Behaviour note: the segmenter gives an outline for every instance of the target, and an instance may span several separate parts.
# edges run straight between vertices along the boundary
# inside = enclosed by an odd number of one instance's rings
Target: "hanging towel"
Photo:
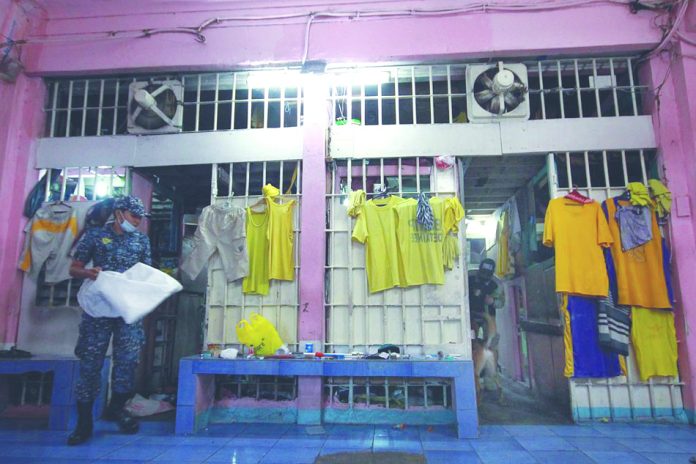
[[[611,351],[626,356],[629,354],[629,341],[631,325],[631,320],[629,314],[629,307],[616,305],[610,289],[609,296],[600,300],[598,307],[598,319],[599,345],[606,350]]]
[[[651,210],[643,206],[625,206],[617,205],[616,218],[620,231],[622,250],[625,252],[650,242],[653,239]]]
[[[645,206],[654,207],[654,203],[650,197],[647,187],[643,184],[639,182],[632,182],[627,185],[627,189],[630,193],[630,201],[632,205],[641,206]]]
[[[425,192],[420,193],[418,198],[417,213],[416,217],[417,219],[417,223],[423,228],[427,230],[432,230],[434,226],[433,210],[429,203],[428,195]]]
[[[349,197],[348,211],[347,212],[350,217],[357,217],[362,209],[365,203],[366,199],[366,195],[364,190],[360,189],[358,190],[350,192]]]
[[[670,213],[671,209],[672,197],[671,193],[662,182],[657,179],[650,179],[648,183],[652,197],[655,203],[655,210],[660,220],[665,218]]]
[[[271,184],[270,183],[265,185],[262,189],[263,196],[267,198],[273,198],[279,195],[280,194],[280,190]]]

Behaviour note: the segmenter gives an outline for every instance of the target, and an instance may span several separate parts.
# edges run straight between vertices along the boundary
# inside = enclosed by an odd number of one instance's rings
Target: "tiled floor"
[[[450,427],[409,427],[398,429],[382,426],[326,426],[324,435],[310,435],[304,426],[268,424],[241,424],[217,425],[196,436],[183,437],[174,435],[172,422],[143,422],[139,435],[127,436],[117,434],[114,424],[98,422],[94,438],[87,444],[76,447],[65,446],[66,433],[49,431],[35,424],[5,422],[0,424],[0,464],[27,463],[55,464],[64,463],[117,463],[121,464],[151,462],[186,463],[231,463],[292,464],[313,463],[317,456],[339,452],[368,451],[398,451],[424,454],[429,464],[492,463],[550,463],[573,464],[596,463],[629,464],[633,463],[688,464],[691,456],[696,456],[696,427],[683,425],[627,424],[565,425],[557,426],[482,426],[480,439],[459,441]]]

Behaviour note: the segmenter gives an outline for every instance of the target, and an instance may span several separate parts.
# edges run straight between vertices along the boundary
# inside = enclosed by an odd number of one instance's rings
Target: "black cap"
[[[494,274],[496,263],[495,265],[495,261],[489,258],[485,258],[480,264],[479,269],[479,274],[490,277]]]

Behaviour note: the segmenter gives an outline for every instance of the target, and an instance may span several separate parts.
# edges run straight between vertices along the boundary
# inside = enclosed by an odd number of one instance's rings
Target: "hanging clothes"
[[[430,204],[429,199],[427,193],[421,192],[418,197],[417,214],[416,213],[417,224],[422,228],[426,230],[431,230],[435,227],[434,223],[433,210]]]
[[[562,294],[561,312],[564,318],[565,367],[564,372],[565,377],[582,378],[603,378],[623,375],[618,355],[604,350],[600,347],[597,322],[597,311],[598,299]]]
[[[216,204],[205,207],[202,211],[198,221],[198,226],[194,234],[193,249],[183,262],[180,267],[192,280],[196,278],[211,257],[216,253],[220,256],[227,281],[233,281],[248,275],[249,265],[245,234],[246,215],[244,209],[230,204],[220,205]]]
[[[629,352],[631,321],[628,307],[615,305],[615,301],[610,290],[609,296],[600,300],[598,306],[598,321],[599,343],[603,349],[620,354],[624,356],[628,356]]]
[[[671,193],[662,182],[657,179],[650,179],[648,182],[649,187],[652,198],[655,204],[655,211],[657,214],[659,220],[666,220],[666,218],[671,212],[672,197]]]
[[[664,256],[660,231],[655,216],[651,214],[652,239],[640,247],[624,252],[619,245],[621,234],[619,225],[615,218],[618,206],[625,206],[629,203],[612,198],[602,203],[602,208],[609,224],[609,229],[614,240],[611,246],[611,252],[606,256],[609,275],[612,282],[612,290],[618,305],[668,309],[672,307],[667,285],[663,260]]]
[[[636,355],[636,363],[638,367],[641,379],[645,381],[654,376],[665,376],[678,377],[677,363],[678,355],[673,311],[656,310],[639,307],[632,307],[632,316],[633,322],[631,338]]]
[[[381,199],[374,199],[367,201],[358,217],[351,237],[359,242],[366,244],[366,269],[368,280],[369,291],[373,293],[400,285],[401,281],[400,262],[397,236],[396,232],[397,224],[397,218],[395,208],[406,200],[396,196],[391,196]]]
[[[358,189],[349,193],[349,203],[347,212],[349,216],[354,218],[357,217],[365,203],[366,199],[366,195],[364,190]]]
[[[445,200],[441,197],[433,197],[428,200],[429,207],[432,213],[432,228],[428,229],[419,223],[418,218],[420,202],[413,199],[407,199],[395,206],[395,211],[397,218],[397,227],[396,231],[400,261],[400,286],[407,286],[427,284],[444,284],[444,240],[455,225],[454,219],[461,216],[459,210],[464,211],[457,198]],[[453,208],[456,211],[447,211]]]
[[[24,248],[18,264],[19,269],[28,273],[35,280],[41,269],[45,265],[45,283],[57,283],[71,278],[69,271],[72,260],[69,255],[73,245],[84,225],[87,211],[95,202],[75,202],[70,204],[62,203],[48,204],[38,209],[30,221],[25,227],[25,237]]]
[[[630,194],[630,204],[637,206],[645,206],[654,207],[654,204],[649,194],[647,187],[643,184],[639,182],[632,182],[627,185],[627,189]]]
[[[504,278],[508,273],[510,267],[509,258],[509,212],[506,210],[502,210],[498,221],[497,232],[497,250],[496,269],[495,274],[500,278]]]
[[[622,249],[624,252],[638,247],[648,242],[653,238],[651,218],[652,214],[648,207],[640,206],[622,206],[618,205],[615,218],[619,226]]]
[[[296,200],[291,200],[285,203],[277,203],[270,198],[266,198],[269,214],[268,223],[269,249],[269,278],[278,280],[293,281],[295,277],[294,242],[294,232],[293,228],[294,220],[294,209],[296,205]]]
[[[595,202],[583,204],[564,198],[557,198],[550,201],[546,213],[543,240],[544,246],[553,246],[555,250],[556,284],[556,291],[578,295],[591,296],[607,296],[609,284],[602,248],[610,246],[614,242],[605,218],[599,205]]]
[[[269,216],[269,209],[265,208],[263,212],[257,212],[248,207],[246,210],[246,237],[249,260],[249,270],[248,275],[244,278],[242,288],[244,293],[251,294],[267,295],[269,292],[269,252],[270,246],[268,230]]]

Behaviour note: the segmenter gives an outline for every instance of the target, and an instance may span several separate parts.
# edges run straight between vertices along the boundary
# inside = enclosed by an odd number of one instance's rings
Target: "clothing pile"
[[[357,218],[352,235],[353,239],[366,245],[366,263],[369,291],[373,293],[395,287],[404,287],[427,284],[445,284],[445,268],[451,269],[459,253],[457,238],[459,223],[464,216],[464,209],[456,197],[449,198],[437,197],[428,198],[421,196],[418,200],[391,195],[384,198],[374,198],[365,202],[365,194],[361,189],[351,193],[348,214]]]
[[[661,199],[651,197],[647,188],[638,182],[629,184],[626,194],[604,201],[601,205],[596,202],[582,202],[573,197],[556,198],[549,203],[544,224],[544,245],[555,247],[556,291],[562,294],[561,312],[565,320],[564,340],[566,351],[565,375],[569,377],[608,377],[626,375],[625,356],[629,354],[629,344],[633,346],[636,364],[642,380],[657,376],[677,377],[677,348],[672,305],[674,300],[669,269],[669,251],[658,224],[658,216],[668,214],[670,194],[659,181],[651,180],[651,190],[659,192]]]
[[[280,201],[281,197],[279,189],[268,183],[263,189],[263,199],[245,209],[228,203],[211,205],[204,208],[199,218],[198,227],[195,232],[193,249],[181,264],[181,270],[194,280],[207,263],[216,256],[220,259],[227,281],[234,281],[243,278],[243,292],[249,294],[268,295],[270,287],[270,279],[292,281],[295,275],[293,218],[296,200]]]

